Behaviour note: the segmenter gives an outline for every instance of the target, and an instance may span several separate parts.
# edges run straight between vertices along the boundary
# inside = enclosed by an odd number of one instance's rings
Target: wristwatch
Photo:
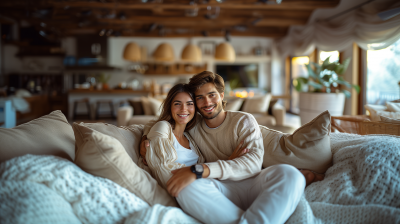
[[[196,179],[198,179],[202,178],[202,175],[204,171],[203,165],[199,164],[196,164],[191,166],[191,171],[196,175]]]

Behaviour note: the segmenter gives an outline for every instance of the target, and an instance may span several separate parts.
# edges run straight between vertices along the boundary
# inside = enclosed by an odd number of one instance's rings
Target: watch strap
[[[198,179],[202,178],[202,173],[197,172],[195,166],[197,165],[192,165],[190,169],[191,169],[192,172],[196,175],[196,179]]]

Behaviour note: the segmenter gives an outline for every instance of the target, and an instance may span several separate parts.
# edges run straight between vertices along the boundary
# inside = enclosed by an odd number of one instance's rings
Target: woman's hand
[[[245,147],[242,148],[244,141],[242,140],[236,148],[232,154],[232,155],[227,159],[232,160],[241,156],[248,152],[250,152],[248,151],[250,150]]]

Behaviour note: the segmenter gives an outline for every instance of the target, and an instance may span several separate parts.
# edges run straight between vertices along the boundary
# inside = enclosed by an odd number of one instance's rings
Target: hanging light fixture
[[[235,52],[233,48],[229,43],[225,42],[224,42],[220,44],[216,47],[214,58],[215,56],[215,59],[223,61],[231,62],[235,61]]]
[[[133,42],[129,42],[125,47],[123,54],[123,58],[126,60],[133,61],[133,62],[140,61],[142,57],[141,56],[141,50],[139,46],[135,43]]]
[[[161,43],[156,49],[153,53],[153,57],[155,60],[162,61],[173,61],[174,59],[174,53],[173,49],[171,45],[167,43]]]
[[[181,54],[181,59],[187,61],[195,62],[199,62],[202,60],[202,56],[200,48],[198,46],[191,44],[187,44],[189,45],[186,45]]]

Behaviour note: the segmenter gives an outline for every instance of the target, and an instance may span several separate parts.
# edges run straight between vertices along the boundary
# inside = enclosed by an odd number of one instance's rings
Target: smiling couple
[[[306,186],[306,176],[313,173],[302,173],[293,166],[284,164],[271,166],[262,170],[263,156],[264,152],[262,135],[258,124],[252,115],[244,112],[225,111],[224,90],[224,82],[221,76],[208,71],[205,71],[191,77],[189,84],[178,84],[170,90],[163,104],[162,112],[158,120],[150,122],[145,126],[144,135],[140,148],[144,163],[148,165],[157,181],[175,198],[184,211],[204,223],[284,223],[294,211]]]

